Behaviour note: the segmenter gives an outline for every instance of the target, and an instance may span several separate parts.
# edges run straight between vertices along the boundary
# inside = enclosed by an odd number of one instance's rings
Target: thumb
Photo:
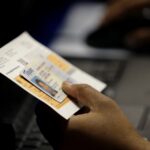
[[[125,38],[125,44],[130,47],[133,48],[140,47],[140,48],[145,46],[148,47],[150,46],[150,28],[148,27],[142,27],[144,28],[137,29],[128,34]]]
[[[63,89],[65,93],[74,98],[75,98],[75,99],[78,103],[88,107],[88,108],[92,109],[96,108],[98,103],[99,103],[105,99],[106,98],[102,96],[104,95],[102,95],[96,90],[88,85],[84,84],[71,84],[67,82],[64,82],[62,86]]]

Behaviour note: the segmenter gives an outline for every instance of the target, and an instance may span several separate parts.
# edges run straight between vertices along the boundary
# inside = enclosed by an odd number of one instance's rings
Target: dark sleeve
[[[37,105],[35,110],[37,123],[40,129],[40,130],[44,136],[48,141],[52,147],[56,150],[58,150],[62,142],[63,142],[65,130],[67,125],[67,120],[64,119],[54,111],[48,106],[45,104],[41,102],[40,101]]]

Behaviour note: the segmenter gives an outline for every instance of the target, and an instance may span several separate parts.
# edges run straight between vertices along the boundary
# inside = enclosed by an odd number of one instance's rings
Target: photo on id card
[[[34,70],[31,68],[27,68],[23,70],[21,74],[22,78],[23,77],[27,80],[32,84],[42,91],[46,94],[51,97],[58,102],[62,102],[66,97],[66,94],[60,89],[58,90],[54,88],[54,85],[52,88],[52,86],[48,84],[38,76],[36,75]]]

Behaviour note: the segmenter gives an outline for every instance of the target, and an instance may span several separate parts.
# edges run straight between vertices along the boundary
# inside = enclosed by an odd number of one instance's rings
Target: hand
[[[136,9],[150,6],[150,1],[148,0],[131,0],[133,1],[129,0],[112,0],[106,11],[106,13],[103,19],[103,23],[101,24],[108,24],[123,17],[130,11],[134,9],[134,10]]]
[[[128,120],[116,103],[111,99],[109,97],[105,96],[97,91],[91,87],[87,85],[80,84],[76,84],[72,85],[65,82],[62,87],[65,92],[79,103],[85,106],[89,110],[85,112],[74,116],[70,118],[65,134],[65,139],[61,149],[68,150],[85,150],[83,149],[90,150],[98,150],[102,149],[109,150],[146,150],[150,147],[149,143],[142,138],[133,127]]]
[[[102,22],[102,26],[105,26],[114,22],[118,20],[123,19],[126,15],[131,13],[131,14],[138,9],[143,8],[149,8],[149,9],[145,9],[145,13],[147,10],[147,13],[150,17],[150,4],[150,0],[111,0],[106,11],[106,13],[104,17]],[[150,27],[144,27],[144,26],[140,28],[134,30],[125,37],[124,40],[125,45],[130,48],[135,48],[150,47]]]

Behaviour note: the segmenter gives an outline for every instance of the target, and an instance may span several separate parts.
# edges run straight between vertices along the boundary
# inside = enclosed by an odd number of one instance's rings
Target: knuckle
[[[117,103],[112,100],[108,100],[106,104],[107,106],[112,108],[116,108],[117,105],[115,104]]]
[[[84,95],[88,92],[91,87],[89,85],[85,84],[80,84],[80,86],[79,84],[77,88],[78,94],[79,97]]]

